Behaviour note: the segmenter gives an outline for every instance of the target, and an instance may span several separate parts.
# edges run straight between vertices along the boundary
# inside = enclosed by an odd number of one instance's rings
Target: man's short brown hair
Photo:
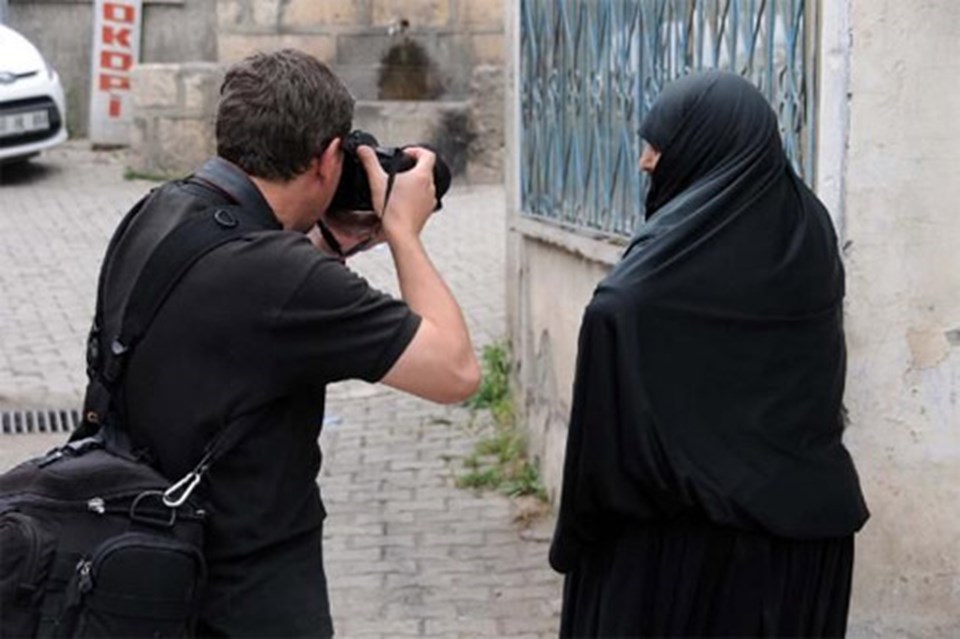
[[[251,175],[272,180],[289,180],[306,170],[312,158],[319,156],[332,140],[348,133],[352,122],[354,99],[339,78],[324,63],[305,53],[290,48],[274,52],[254,54],[230,67],[221,86],[216,122],[217,153]]]

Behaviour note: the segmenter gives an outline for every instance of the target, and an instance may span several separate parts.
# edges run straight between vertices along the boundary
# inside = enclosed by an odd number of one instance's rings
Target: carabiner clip
[[[176,508],[184,504],[199,483],[201,478],[200,474],[196,471],[192,471],[166,490],[163,494],[162,500],[165,506],[172,508]]]

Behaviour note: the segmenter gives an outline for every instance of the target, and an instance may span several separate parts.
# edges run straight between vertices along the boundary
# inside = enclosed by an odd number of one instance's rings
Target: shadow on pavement
[[[16,186],[23,185],[49,178],[62,172],[62,168],[55,164],[50,163],[42,158],[32,158],[28,160],[4,164],[0,164],[0,186]]]

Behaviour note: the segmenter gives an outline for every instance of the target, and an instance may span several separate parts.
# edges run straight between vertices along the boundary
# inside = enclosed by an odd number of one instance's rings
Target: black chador
[[[844,275],[833,225],[823,205],[794,172],[782,148],[776,115],[758,90],[737,75],[707,71],[668,84],[642,124],[641,137],[661,154],[651,177],[646,218],[619,263],[599,285],[583,316],[559,516],[549,561],[566,576],[562,630],[563,636],[840,636],[845,632],[853,558],[853,535],[868,518],[854,465],[842,442],[845,351],[842,312]]]

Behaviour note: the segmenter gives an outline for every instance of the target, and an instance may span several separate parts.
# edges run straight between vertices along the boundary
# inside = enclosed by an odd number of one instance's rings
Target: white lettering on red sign
[[[121,93],[130,91],[130,77],[129,72],[135,62],[131,36],[136,17],[136,7],[115,1],[103,3],[103,25],[99,35],[102,49],[100,55],[97,85],[100,91],[109,93],[108,112],[109,118],[119,118],[123,115],[122,110],[123,103]]]

